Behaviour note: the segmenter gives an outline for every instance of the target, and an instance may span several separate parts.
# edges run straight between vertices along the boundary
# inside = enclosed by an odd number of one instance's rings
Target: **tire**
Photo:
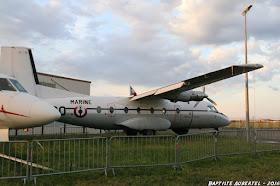
[[[154,130],[144,130],[143,133],[143,135],[152,136],[156,134],[156,131]]]

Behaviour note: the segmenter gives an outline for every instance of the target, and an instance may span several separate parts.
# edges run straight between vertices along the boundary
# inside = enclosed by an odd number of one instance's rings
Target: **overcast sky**
[[[231,1],[217,0],[77,0],[57,1],[53,0],[13,0],[9,1],[0,1],[0,46],[24,46],[32,48],[36,65],[39,72],[87,80],[91,81],[91,94],[99,96],[129,96],[129,83],[138,94],[156,88],[174,83],[231,65],[244,63],[244,17],[241,12],[252,3],[252,8],[247,15],[248,63],[259,63],[264,65],[263,69],[250,73],[249,77],[250,117],[280,119],[280,28],[280,1],[260,0],[237,0]],[[245,75],[240,76],[206,86],[206,93],[218,103],[217,109],[233,119],[245,118]]]

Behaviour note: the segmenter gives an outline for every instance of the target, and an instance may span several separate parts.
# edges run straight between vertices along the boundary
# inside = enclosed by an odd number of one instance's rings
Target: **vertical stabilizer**
[[[29,93],[36,96],[36,90],[35,88],[36,84],[39,84],[38,78],[35,65],[34,62],[32,53],[30,48],[22,47],[2,47],[1,50],[0,72],[1,73],[11,76],[17,79],[24,87]]]

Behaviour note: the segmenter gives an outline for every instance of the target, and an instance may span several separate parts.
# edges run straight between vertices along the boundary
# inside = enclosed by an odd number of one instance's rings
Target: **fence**
[[[175,136],[118,136],[116,137],[111,137],[109,140],[109,152],[108,167],[112,170],[114,175],[114,168],[129,167],[157,166],[169,165],[176,166],[175,145]]]
[[[26,141],[10,141],[8,142],[0,142],[0,179],[23,178],[24,182],[25,182],[28,177],[28,167],[29,159],[28,149],[29,143]]]
[[[265,130],[256,130],[256,152],[260,152],[271,151],[280,150],[280,130],[267,129]]]
[[[31,149],[31,179],[35,179],[34,180],[36,184],[36,177],[46,175],[63,174],[68,173],[88,171],[95,170],[104,170],[106,174],[106,167],[107,142],[107,138],[101,137],[96,138],[88,138],[66,139],[42,140],[36,140],[32,142]]]
[[[183,135],[177,136],[176,140],[177,160],[177,161],[179,165],[190,162],[204,159],[208,158],[215,157],[215,145],[214,140],[215,132],[206,132],[204,133],[200,133]]]
[[[217,144],[217,155],[219,156],[230,155],[241,154],[256,153],[256,152],[255,131],[251,130],[252,131],[240,130],[231,130],[227,131],[221,131],[217,133],[216,132]]]
[[[209,158],[216,158],[221,156],[252,153],[254,154],[269,151],[280,151],[280,130],[253,130],[249,131],[243,130],[228,130],[230,131],[208,132],[176,136],[115,136],[108,139],[104,137],[90,138],[66,139],[33,140],[30,147],[27,141],[19,142],[0,142],[0,171],[1,176],[0,179],[19,178],[27,179],[29,175],[28,168],[30,166],[30,178],[35,180],[39,176],[70,173],[95,170],[104,170],[106,175],[108,168],[115,175],[114,169],[117,168],[150,166],[178,166],[182,167],[182,164]],[[29,157],[29,148],[30,150],[30,160]]]

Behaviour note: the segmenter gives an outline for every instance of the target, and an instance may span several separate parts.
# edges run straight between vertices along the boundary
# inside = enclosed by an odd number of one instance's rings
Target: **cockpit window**
[[[9,79],[17,89],[21,92],[27,92],[23,87],[17,80],[13,79]]]
[[[0,78],[0,90],[15,91],[16,91],[16,90],[9,81],[5,78]]]
[[[218,112],[216,108],[214,106],[210,105],[207,106],[209,112]]]

